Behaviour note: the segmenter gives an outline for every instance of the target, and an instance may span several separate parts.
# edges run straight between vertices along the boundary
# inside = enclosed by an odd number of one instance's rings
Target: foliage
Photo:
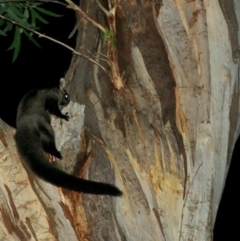
[[[112,47],[116,45],[116,41],[113,33],[111,30],[106,30],[103,37],[103,43],[105,47],[106,44],[108,40],[110,42]]]
[[[44,24],[48,24],[48,21],[41,15],[46,15],[54,17],[60,17],[62,16],[57,14],[40,7],[42,3],[33,2],[33,1],[29,2],[10,2],[0,3],[0,36],[6,36],[10,31],[14,31],[14,36],[13,41],[11,45],[7,50],[14,50],[13,57],[13,62],[15,61],[19,53],[21,45],[21,40],[22,34],[26,35],[29,39],[32,42],[39,47],[40,47],[36,40],[33,37],[33,33],[29,31],[29,29],[38,30],[37,21],[38,21]]]

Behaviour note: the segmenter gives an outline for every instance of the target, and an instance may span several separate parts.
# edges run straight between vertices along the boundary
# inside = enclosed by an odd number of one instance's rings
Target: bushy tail
[[[19,150],[20,154],[22,157],[24,165],[33,172],[40,178],[54,185],[64,188],[72,190],[77,192],[81,192],[91,194],[101,195],[120,196],[122,195],[122,192],[116,187],[112,185],[103,183],[86,180],[82,179],[66,173],[55,167],[48,161],[43,152],[41,148],[34,148],[28,149],[27,153]],[[21,149],[21,147],[18,146],[18,149]]]
[[[40,164],[40,162],[36,160],[30,160],[34,162],[34,163],[35,164],[31,165],[31,169],[37,176],[46,181],[52,184],[57,186],[75,191],[80,192],[91,194],[101,195],[120,196],[122,195],[122,192],[116,187],[112,185],[103,183],[86,180],[79,178],[76,177],[60,170],[55,167],[49,163],[41,162]]]

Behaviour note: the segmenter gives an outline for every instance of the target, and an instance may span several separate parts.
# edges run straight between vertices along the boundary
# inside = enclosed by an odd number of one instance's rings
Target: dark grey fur
[[[69,116],[62,114],[59,108],[59,105],[66,106],[69,102],[69,96],[64,88],[65,83],[64,79],[61,79],[59,88],[47,89],[35,91],[31,91],[26,94],[21,101],[18,108],[17,119],[17,131],[15,137],[17,148],[25,168],[32,171],[40,178],[54,185],[75,191],[92,194],[102,195],[121,196],[122,192],[117,188],[109,184],[102,183],[81,179],[60,170],[53,166],[46,157],[44,151],[60,159],[62,158],[61,153],[56,149],[54,133],[51,124],[49,113],[53,114],[58,117],[67,120],[68,122]]]

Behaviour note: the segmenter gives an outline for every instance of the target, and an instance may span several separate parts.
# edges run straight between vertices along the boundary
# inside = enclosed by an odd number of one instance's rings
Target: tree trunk
[[[0,236],[8,240],[69,240],[114,241],[118,240],[135,241],[163,241],[212,240],[213,227],[233,148],[240,129],[239,120],[239,94],[238,27],[240,20],[240,2],[232,0],[185,1],[181,0],[132,1],[122,0],[118,6],[118,1],[112,1],[112,9],[116,6],[116,12],[110,10],[108,15],[103,13],[94,0],[81,1],[81,9],[86,12],[105,28],[110,30],[113,35],[112,40],[104,39],[106,35],[84,18],[79,18],[76,50],[85,54],[92,53],[94,58],[103,68],[77,56],[73,56],[72,62],[66,77],[73,103],[64,110],[70,112],[71,122],[61,124],[59,120],[54,120],[56,134],[65,162],[62,168],[74,174],[88,179],[115,184],[124,192],[124,196],[118,198],[80,194],[55,187],[27,174],[17,157],[13,137],[14,131],[1,122],[0,127],[0,184],[1,199],[0,226]],[[104,0],[101,6],[109,10],[109,4]],[[109,77],[102,69],[108,69]]]

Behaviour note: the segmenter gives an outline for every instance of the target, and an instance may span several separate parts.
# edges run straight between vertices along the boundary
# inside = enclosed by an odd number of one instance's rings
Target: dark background
[[[0,108],[1,112],[0,117],[11,126],[15,127],[16,112],[18,104],[24,94],[31,89],[38,89],[56,86],[60,78],[64,76],[69,67],[72,55],[71,51],[46,39],[35,37],[41,46],[41,48],[35,47],[25,36],[23,39],[20,54],[16,61],[12,64],[13,51],[7,51],[13,39],[13,32],[7,37],[0,36],[0,68],[1,72],[0,77],[1,88],[0,101]],[[239,187],[237,184],[237,174],[239,170],[239,160],[237,163],[237,155],[240,144],[239,139],[235,147],[230,168],[216,221],[214,233],[214,241],[231,240],[239,240],[239,232],[237,228],[237,222],[239,226],[239,220],[235,216],[239,217],[239,198],[237,198]],[[62,7],[54,5],[50,5],[53,11],[60,14],[64,14],[64,17],[59,18],[45,17],[51,23],[44,26],[41,32],[57,39],[73,47],[75,46],[75,36],[69,40],[68,37],[74,26],[75,22],[75,13]]]

